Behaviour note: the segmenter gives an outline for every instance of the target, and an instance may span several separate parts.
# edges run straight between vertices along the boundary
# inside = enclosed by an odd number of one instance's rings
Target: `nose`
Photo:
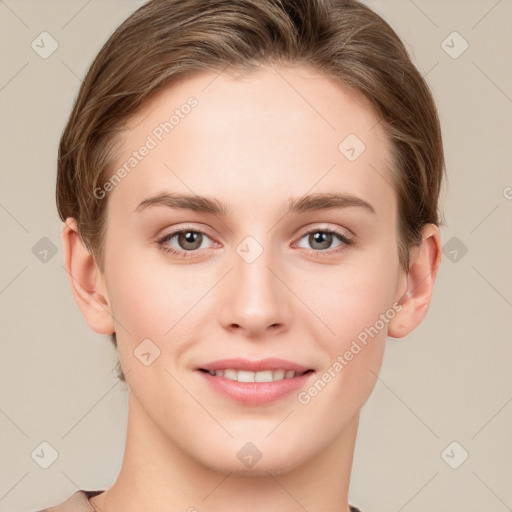
[[[223,327],[230,330],[239,330],[244,336],[254,338],[263,337],[283,331],[289,328],[291,317],[291,293],[282,282],[282,278],[275,264],[269,256],[270,250],[266,250],[254,261],[249,263],[237,254],[232,255],[234,267],[226,279],[219,298],[221,302],[220,313],[220,321]]]

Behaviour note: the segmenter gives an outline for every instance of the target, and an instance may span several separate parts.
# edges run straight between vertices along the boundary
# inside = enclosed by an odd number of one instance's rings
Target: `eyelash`
[[[185,227],[166,234],[157,240],[160,249],[165,253],[185,258],[194,258],[198,250],[198,249],[187,251],[178,251],[165,244],[177,235],[187,232],[198,233],[210,238],[206,232],[200,229],[185,226]],[[343,245],[334,249],[318,250],[310,249],[317,257],[317,255],[321,257],[326,254],[330,255],[334,254],[338,254],[345,250],[349,246],[354,244],[354,240],[350,239],[344,234],[333,229],[325,228],[316,228],[302,233],[299,240],[313,233],[326,233],[334,235],[341,241]]]
[[[182,228],[171,232],[158,239],[157,242],[161,250],[165,252],[174,256],[179,256],[185,258],[194,258],[198,250],[188,251],[179,251],[172,248],[165,243],[170,240],[175,236],[184,233],[188,232],[199,233],[206,236],[210,238],[206,232],[200,229],[186,226]]]

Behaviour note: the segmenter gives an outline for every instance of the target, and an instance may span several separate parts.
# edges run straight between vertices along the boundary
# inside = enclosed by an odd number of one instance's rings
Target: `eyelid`
[[[341,227],[334,227],[325,223],[319,223],[317,224],[311,224],[300,229],[297,236],[302,237],[307,234],[314,232],[319,232],[326,231],[335,233],[348,239],[352,239],[354,236],[349,230],[345,228],[346,234]]]
[[[331,233],[339,239],[340,245],[333,248],[322,250],[300,248],[319,256],[333,254],[337,254],[345,250],[347,246],[355,244],[354,235],[349,235],[343,232],[341,228],[325,225],[311,225],[311,224],[301,229],[296,236],[292,246],[296,244],[307,235],[318,232],[326,232]],[[199,257],[205,250],[212,249],[212,247],[201,249],[196,249],[188,251],[164,245],[168,241],[180,233],[188,231],[200,233],[210,239],[215,246],[220,244],[204,229],[196,226],[184,224],[174,228],[157,236],[156,241],[162,251],[187,258]]]
[[[324,226],[314,226],[310,225],[302,229],[295,242],[293,242],[292,247],[294,247],[306,236],[312,233],[321,232],[326,232],[332,234],[339,239],[340,244],[336,247],[323,250],[318,250],[311,248],[298,247],[313,257],[318,258],[323,258],[339,256],[347,250],[351,246],[356,246],[355,235],[349,235],[345,233],[338,227]]]
[[[215,241],[213,236],[208,232],[208,230],[203,228],[196,225],[192,225],[184,224],[177,227],[170,228],[168,231],[164,230],[156,236],[156,239],[161,241],[163,239],[169,237],[169,238],[182,232],[190,231],[195,232],[201,233],[209,238],[213,241]]]
[[[213,247],[206,248],[201,250],[197,249],[189,251],[177,248],[167,244],[168,241],[183,232],[187,232],[188,231],[200,233],[210,239],[214,245],[220,245],[205,229],[190,225],[185,224],[173,228],[167,232],[164,232],[156,236],[156,242],[160,250],[161,250],[165,253],[180,257],[181,258],[199,258],[204,252],[206,250],[212,249]]]

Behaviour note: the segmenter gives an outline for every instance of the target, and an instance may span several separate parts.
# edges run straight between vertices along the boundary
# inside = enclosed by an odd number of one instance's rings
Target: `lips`
[[[267,404],[287,395],[305,385],[315,370],[297,362],[274,358],[270,358],[254,361],[238,358],[236,359],[226,359],[214,361],[200,366],[197,370],[214,390],[239,403],[250,405],[258,405]]]
[[[297,374],[302,374],[309,370],[314,371],[309,367],[292,361],[276,358],[268,358],[256,361],[252,361],[241,358],[236,358],[232,359],[223,359],[207,363],[198,368],[200,370],[205,370],[214,371],[227,369],[244,370],[254,372],[258,372],[270,370],[285,370],[285,372],[293,370]]]
[[[272,382],[291,378],[302,375],[313,370],[308,370],[305,372],[296,372],[293,370],[286,370],[282,368],[273,370],[271,369],[255,372],[248,370],[239,370],[232,368],[226,368],[228,369],[210,370],[201,370],[206,371],[212,376],[223,377],[230,380],[235,380],[239,382]]]

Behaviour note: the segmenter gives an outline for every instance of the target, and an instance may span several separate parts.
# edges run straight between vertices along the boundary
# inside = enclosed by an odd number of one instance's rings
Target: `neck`
[[[256,475],[249,476],[205,466],[163,434],[145,413],[139,402],[130,393],[127,434],[123,463],[116,482],[105,492],[91,499],[91,503],[98,512],[137,512],[144,508],[149,511],[232,512],[249,509],[254,512],[295,512],[302,509],[311,512],[349,512],[348,493],[359,415],[354,416],[334,442],[327,446],[313,458],[307,460],[293,468],[280,471],[261,471]]]

